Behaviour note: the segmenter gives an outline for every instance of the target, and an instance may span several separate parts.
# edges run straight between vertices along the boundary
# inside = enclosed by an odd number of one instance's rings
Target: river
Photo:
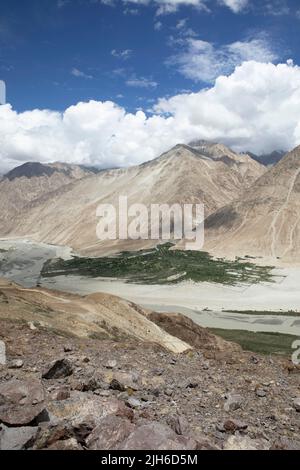
[[[69,247],[61,247],[19,239],[14,240],[2,239],[0,243],[0,276],[10,279],[26,287],[36,286],[37,282],[43,287],[85,295],[99,291],[117,295],[151,309],[159,311],[173,311],[182,313],[189,317],[202,326],[207,327],[254,331],[277,332],[296,335],[300,337],[300,317],[285,316],[227,313],[223,310],[283,311],[294,310],[300,311],[300,268],[290,268],[282,270],[276,270],[277,280],[276,284],[270,283],[262,283],[258,285],[232,287],[209,283],[198,284],[190,282],[181,283],[174,285],[142,285],[126,283],[122,280],[84,277],[80,276],[60,276],[49,278],[40,278],[40,271],[45,261],[55,257],[70,258],[72,251]]]

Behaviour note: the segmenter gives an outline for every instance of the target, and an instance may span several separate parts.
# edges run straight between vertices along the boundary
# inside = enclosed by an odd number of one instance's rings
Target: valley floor
[[[177,311],[191,317],[196,323],[206,327],[233,329],[246,329],[250,331],[266,331],[300,335],[300,319],[292,316],[280,316],[230,313],[222,312],[222,309],[227,310],[280,311],[299,310],[300,304],[300,292],[299,288],[300,270],[291,268],[277,273],[285,277],[279,278],[279,282],[275,284],[263,284],[244,287],[221,286],[216,284],[203,283],[199,284],[189,283],[182,283],[174,285],[143,285],[131,284],[118,280],[111,280],[95,279],[77,276],[61,276],[42,280],[42,285],[45,287],[85,294],[99,291],[112,294],[118,295],[143,306],[159,311]]]
[[[0,242],[0,276],[7,278],[0,280],[0,339],[6,350],[6,360],[0,364],[0,449],[96,449],[100,450],[121,449],[190,450],[213,449],[237,450],[274,449],[300,449],[299,434],[299,368],[291,363],[292,343],[300,334],[300,318],[278,314],[280,310],[299,310],[299,269],[279,272],[278,283],[254,285],[247,288],[188,283],[164,286],[127,284],[118,280],[91,279],[78,276],[40,277],[40,269],[44,262],[54,256],[70,256],[70,250],[31,242],[7,240]],[[248,352],[194,324],[185,316],[193,317],[199,325],[210,321],[219,328],[215,334],[222,336],[226,327],[231,340],[235,341],[238,330],[289,332],[290,336],[283,339],[280,335],[260,334],[253,338],[249,332],[244,331],[242,345]],[[230,313],[222,312],[222,308],[229,310],[276,310],[277,315]],[[148,311],[124,299],[163,310],[184,311],[186,316]],[[260,335],[263,348],[269,341],[268,349],[253,349],[267,354],[249,352]],[[100,291],[115,294],[124,298],[101,294],[83,297],[69,293],[87,294]],[[14,280],[32,288],[26,289],[15,285],[8,280]],[[53,290],[37,288],[37,283]]]
[[[262,283],[249,286],[227,286],[209,283],[201,283],[185,282],[172,285],[144,285],[127,283],[122,280],[84,277],[80,276],[60,276],[41,279],[39,275],[43,262],[56,256],[68,258],[71,253],[70,249],[20,240],[1,240],[0,245],[0,250],[6,250],[0,256],[1,264],[0,275],[20,283],[26,286],[35,286],[38,281],[44,287],[85,295],[96,292],[101,292],[114,294],[141,305],[160,311],[178,311],[190,317],[199,324],[206,327],[255,331],[277,332],[296,335],[300,337],[300,319],[292,316],[243,314],[222,311],[280,311],[300,311],[300,291],[299,286],[300,268],[275,269],[276,283]]]

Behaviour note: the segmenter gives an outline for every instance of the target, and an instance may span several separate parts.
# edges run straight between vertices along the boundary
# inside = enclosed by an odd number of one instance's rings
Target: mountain
[[[224,255],[244,255],[269,257],[273,259],[280,258],[287,262],[300,262],[300,146],[289,153],[278,163],[264,174],[248,189],[244,193],[241,198],[225,206],[207,218],[206,223],[206,248],[214,253]]]
[[[194,149],[197,150],[200,154],[205,156],[216,161],[221,161],[225,163],[230,167],[234,168],[239,167],[239,171],[243,177],[246,186],[250,186],[262,173],[261,170],[263,163],[259,162],[255,159],[248,153],[240,154],[236,153],[231,149],[222,144],[216,143],[208,142],[204,140],[200,140],[196,141],[192,141],[189,145]],[[254,161],[260,164],[259,165],[255,165]]]
[[[273,165],[279,162],[283,157],[286,153],[286,151],[280,150],[276,150],[272,152],[267,154],[265,154],[257,155],[253,153],[249,152],[246,153],[252,157],[250,158],[252,158],[258,162],[267,166]]]
[[[25,177],[29,179],[36,177],[46,176],[50,177],[56,170],[48,165],[42,164],[38,162],[28,162],[24,164],[15,168],[6,174],[4,177],[10,181],[12,181],[15,179]]]
[[[70,246],[84,253],[97,254],[108,250],[117,251],[121,249],[153,246],[153,242],[147,240],[133,241],[116,241],[98,242],[96,235],[96,210],[99,204],[109,203],[117,207],[120,194],[128,197],[128,203],[142,203],[148,206],[154,203],[164,204],[204,203],[207,216],[241,195],[244,189],[264,173],[265,167],[246,156],[238,155],[223,146],[217,148],[208,155],[199,149],[184,145],[178,145],[156,159],[138,166],[101,172],[73,182],[67,186],[65,185],[49,193],[41,191],[40,197],[31,198],[27,206],[22,208],[22,213],[13,217],[8,222],[9,215],[0,221],[0,234],[8,236],[29,236],[34,240]],[[6,190],[12,199],[10,181],[6,179]],[[46,180],[49,184],[53,174]]]
[[[37,177],[47,176],[50,177],[54,174],[58,174],[62,175],[71,180],[76,179],[80,179],[97,171],[94,169],[88,169],[82,166],[62,163],[58,162],[49,164],[43,164],[39,162],[27,162],[13,169],[4,175],[4,179],[11,181],[18,178],[25,178],[29,179]]]
[[[37,162],[27,162],[4,175],[0,181],[0,210],[1,214],[0,223],[0,227],[6,227],[10,220],[22,211],[22,209],[33,201],[43,196],[49,195],[59,189],[73,182],[92,175],[92,171],[81,167],[77,165],[72,165],[61,163],[44,164]]]

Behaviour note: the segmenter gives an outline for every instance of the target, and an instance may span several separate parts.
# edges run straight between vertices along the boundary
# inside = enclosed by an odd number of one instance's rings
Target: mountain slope
[[[250,186],[262,173],[263,163],[255,160],[248,154],[237,154],[231,149],[222,144],[216,143],[212,143],[201,140],[191,142],[189,146],[197,150],[201,154],[217,161],[222,161],[232,168],[238,169],[243,178],[245,186]]]
[[[39,288],[27,289],[5,279],[0,278],[0,319],[19,322],[24,324],[35,325],[35,329],[42,329],[55,332],[62,335],[83,338],[114,339],[131,338],[142,342],[155,343],[174,353],[180,353],[200,346],[211,351],[239,351],[239,347],[213,335],[207,330],[198,326],[191,321],[178,314],[166,317],[169,328],[161,326],[156,313],[145,309],[131,302],[112,295],[100,293],[84,296]],[[186,339],[181,339],[183,325],[188,326],[188,334],[185,335]],[[167,332],[170,328],[174,329],[172,334]]]
[[[8,223],[30,203],[40,197],[53,192],[62,187],[94,173],[79,166],[60,163],[46,164],[42,164],[38,162],[28,162],[7,173],[0,181],[0,229],[5,229]]]
[[[261,256],[274,258],[281,258],[285,261],[290,262],[300,261],[300,145],[283,158],[277,165],[273,167],[257,180],[244,194],[242,198],[222,208],[208,218],[206,222],[206,248],[220,254]]]
[[[155,160],[130,168],[105,171],[59,189],[49,197],[44,195],[28,204],[21,215],[15,217],[8,223],[2,225],[1,235],[26,236],[38,241],[71,246],[75,249],[85,253],[98,254],[110,248],[113,252],[128,248],[146,247],[154,244],[150,241],[114,241],[98,242],[96,235],[97,218],[96,211],[99,204],[109,203],[118,208],[118,200],[120,195],[128,197],[128,203],[142,203],[148,206],[155,203],[165,204],[205,203],[206,215],[210,215],[220,207],[238,197],[249,183],[261,175],[266,170],[263,166],[249,159],[244,167],[242,157],[232,153],[234,158],[225,159],[224,155],[213,157],[204,155],[196,149],[183,145],[178,145]],[[229,149],[224,153],[230,153]]]

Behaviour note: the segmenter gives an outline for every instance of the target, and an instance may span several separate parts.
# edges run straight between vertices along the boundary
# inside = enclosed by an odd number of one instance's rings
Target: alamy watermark
[[[6,85],[4,81],[2,80],[0,80],[0,105],[4,105],[6,102]]]
[[[127,196],[120,196],[117,207],[112,204],[101,204],[97,207],[96,216],[100,218],[96,231],[98,240],[154,240],[158,241],[183,240],[185,250],[202,250],[204,242],[204,204],[150,204],[150,207],[140,203],[129,205]]]

